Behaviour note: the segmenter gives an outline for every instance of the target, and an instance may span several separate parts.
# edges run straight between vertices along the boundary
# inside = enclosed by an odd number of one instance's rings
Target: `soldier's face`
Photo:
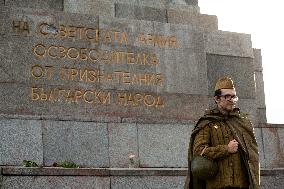
[[[218,107],[223,110],[227,112],[229,112],[233,110],[235,108],[238,98],[237,98],[235,89],[221,89],[221,96],[217,97],[215,97],[215,101],[216,101]]]

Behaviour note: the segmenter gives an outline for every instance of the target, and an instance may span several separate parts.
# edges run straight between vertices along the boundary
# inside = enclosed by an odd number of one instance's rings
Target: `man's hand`
[[[236,153],[238,149],[238,142],[234,139],[235,140],[231,140],[228,145],[228,149],[229,153]]]

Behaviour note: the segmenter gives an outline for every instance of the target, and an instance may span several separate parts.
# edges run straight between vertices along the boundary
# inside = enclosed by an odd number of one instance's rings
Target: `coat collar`
[[[213,115],[223,117],[238,116],[240,115],[240,109],[238,108],[234,108],[232,112],[229,113],[229,115],[223,115],[216,106],[216,107],[213,108],[205,111],[205,115]]]

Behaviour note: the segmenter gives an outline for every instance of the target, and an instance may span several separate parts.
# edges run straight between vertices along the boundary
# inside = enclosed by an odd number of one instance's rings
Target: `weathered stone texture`
[[[193,125],[186,125],[170,124],[166,125],[162,124],[138,124],[138,135],[139,149],[140,167],[187,167],[187,151],[190,134],[192,129],[193,129]]]
[[[72,161],[80,166],[85,167],[109,167],[109,153],[108,149],[109,145],[108,141],[107,124],[100,123],[84,122],[55,121],[43,121],[43,134],[44,156],[44,166],[51,166],[55,162]]]
[[[211,32],[206,34],[207,38],[207,41],[206,52],[211,54],[226,55],[233,56],[248,57],[252,57],[253,59],[253,52],[250,35],[230,32],[220,31],[213,31]]]
[[[5,6],[14,7],[32,8],[35,9],[46,9],[51,10],[49,9],[56,10],[63,10],[63,1],[65,0],[5,0]]]
[[[97,15],[99,15],[105,17],[114,17],[115,9],[115,8],[113,3],[109,1],[97,0],[93,1],[95,0],[64,0],[64,11],[67,12],[84,14]]]
[[[269,176],[261,177],[261,189],[282,189],[283,187],[284,179],[284,175],[282,174],[283,175],[279,175]]]
[[[159,9],[151,7],[144,7],[132,5],[122,4],[116,3],[115,6],[115,16],[119,18],[125,18],[139,20],[157,21],[160,22],[167,22],[167,13],[165,9]]]
[[[177,24],[182,24],[191,25],[198,28],[201,28],[206,31],[213,31],[218,30],[218,21],[216,16],[201,14],[197,13],[199,12],[188,11],[184,11],[173,9],[168,9],[167,12],[168,23]]]
[[[110,167],[127,167],[131,166],[134,167],[138,167],[139,165],[138,143],[137,136],[137,128],[136,124],[120,124],[110,123],[109,125],[108,123],[109,145]],[[128,156],[132,155],[136,156],[133,159],[133,164],[130,160]]]
[[[1,174],[7,176],[62,176],[110,176],[111,172],[108,168],[74,168],[54,167],[38,167],[8,166],[4,166],[0,168],[2,169],[2,170]]]
[[[10,119],[6,119],[0,116],[0,136],[1,140],[0,145],[0,165],[22,165],[23,160],[30,160],[35,162],[39,165],[43,165],[43,149],[42,138],[41,121],[37,120],[30,120]]]
[[[263,70],[262,63],[262,59],[261,50],[259,49],[253,49],[253,50],[254,59],[255,71],[260,72],[264,71]]]
[[[176,9],[185,10],[192,9],[196,11],[199,11],[199,7],[195,5],[199,4],[198,3],[197,0],[135,0],[137,1],[137,5],[142,6],[146,6],[160,8],[166,9],[164,8],[170,8],[175,7]],[[114,0],[117,1],[127,1],[125,0]]]
[[[194,6],[198,5],[198,0],[185,0],[185,2],[189,5],[194,5]]]
[[[258,119],[257,114],[257,109],[255,101],[255,99],[239,99],[238,103],[237,101],[237,106],[240,107],[241,112],[248,114],[249,119],[251,120],[254,126],[257,126],[258,122],[257,117]],[[239,90],[237,88],[237,95]]]
[[[0,166],[0,171],[2,168],[2,174],[0,178],[3,183],[2,187],[6,189],[15,188],[22,188],[26,189],[31,188],[72,188],[99,188],[105,189],[116,188],[118,189],[123,188],[134,188],[142,189],[155,188],[159,189],[176,188],[183,188],[184,181],[187,170],[185,169],[167,169],[163,168],[141,169],[111,169],[109,173],[103,176],[112,175],[111,177],[97,177],[98,175],[93,172],[100,169],[94,169],[86,171],[85,169],[68,169],[58,168],[60,169],[52,168],[44,168],[52,170],[42,172],[38,172],[42,168],[29,168],[7,167],[1,168]],[[261,169],[261,189],[282,189],[284,170],[282,169]],[[61,174],[58,175],[58,172],[65,172],[68,177]],[[68,174],[74,170],[77,174]],[[45,175],[41,173],[48,173]]]
[[[263,168],[265,167],[265,156],[264,151],[263,136],[263,132],[262,128],[254,128],[254,132],[258,146],[259,153],[260,163],[260,167]],[[256,126],[255,124],[254,126]]]
[[[264,87],[263,74],[262,72],[255,72],[255,76],[256,88],[256,97],[257,107],[260,108],[266,108],[265,99]]]
[[[261,50],[259,49],[253,49],[254,55],[253,64],[254,62],[255,80],[256,99],[257,107],[257,118],[259,123],[265,123],[267,122],[266,113],[265,94],[264,91],[264,87],[263,72],[262,63]]]
[[[183,49],[181,50],[162,50],[158,53],[161,61],[164,62],[157,69],[158,72],[164,74],[166,79],[165,84],[161,89],[158,88],[160,92],[165,91],[171,93],[194,94],[205,95],[208,93],[206,76],[206,72],[202,72],[206,70],[205,58],[204,54],[198,54],[193,52],[188,49]]]
[[[145,176],[146,177],[112,177],[111,182],[111,188],[114,189],[134,189],[132,188],[139,189],[147,189],[151,188],[160,189],[171,189],[173,188],[178,189],[182,189],[183,187],[185,177],[174,177],[176,176],[167,177],[153,176],[149,177]]]
[[[262,128],[263,132],[264,151],[265,159],[265,166],[269,168],[271,168],[284,167],[284,139],[283,141],[284,135],[284,129],[283,125],[270,124],[266,128]]]
[[[4,177],[2,187],[6,189],[37,189],[41,188],[50,189],[58,188],[63,189],[75,188],[94,189],[109,189],[110,187],[110,178],[106,177],[87,177],[89,176],[80,177],[64,176],[66,177],[46,176],[42,176],[36,177],[30,176],[18,177],[20,176],[16,176],[12,177]]]
[[[266,108],[257,108],[257,119],[259,123],[267,123],[266,110]]]

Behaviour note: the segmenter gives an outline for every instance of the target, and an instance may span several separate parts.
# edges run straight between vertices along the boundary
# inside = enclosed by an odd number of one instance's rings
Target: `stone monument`
[[[59,188],[110,189],[157,189],[182,188],[187,170],[187,147],[191,131],[198,117],[210,106],[214,84],[219,77],[226,75],[232,77],[235,82],[240,100],[239,105],[253,120],[261,154],[262,188],[281,188],[284,182],[283,169],[284,165],[283,144],[283,125],[267,124],[266,118],[261,58],[260,50],[252,48],[250,35],[223,31],[218,30],[217,16],[200,14],[197,0],[108,0],[104,1],[100,0],[0,0],[0,7],[0,153],[0,188],[7,189]],[[64,161],[73,162],[81,168],[62,168],[53,166]],[[34,162],[39,166],[34,168],[23,167],[23,160]]]

